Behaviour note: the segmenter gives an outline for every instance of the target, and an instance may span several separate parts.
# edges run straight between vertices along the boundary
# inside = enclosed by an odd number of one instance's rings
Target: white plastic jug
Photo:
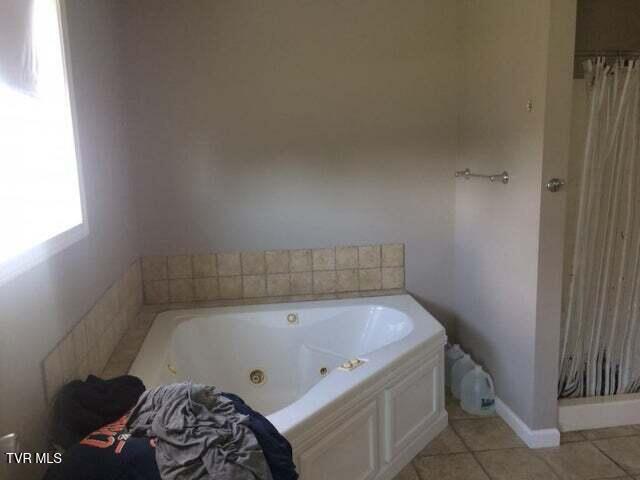
[[[451,386],[452,376],[452,368],[456,361],[457,361],[463,357],[465,353],[462,349],[459,344],[454,344],[447,349],[445,353],[445,385]]]
[[[466,374],[476,366],[469,354],[465,354],[457,361],[456,361],[452,368],[451,379],[451,389],[452,393],[455,398],[460,399],[461,390],[460,389],[462,380]]]
[[[491,376],[478,365],[466,374],[462,380],[461,385],[461,407],[467,412],[476,415],[490,415],[494,413],[495,409],[495,395],[494,384]]]

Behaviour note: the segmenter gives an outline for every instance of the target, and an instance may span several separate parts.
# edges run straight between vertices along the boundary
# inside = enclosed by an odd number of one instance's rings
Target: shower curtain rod
[[[617,56],[621,56],[625,57],[632,56],[640,56],[640,50],[579,50],[575,52],[575,57],[595,57],[602,56],[606,57]]]

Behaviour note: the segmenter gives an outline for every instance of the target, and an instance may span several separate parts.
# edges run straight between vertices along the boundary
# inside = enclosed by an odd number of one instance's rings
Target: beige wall
[[[87,196],[87,208],[91,231],[89,236],[59,254],[0,287],[0,432],[19,432],[25,451],[44,451],[47,445],[46,416],[42,362],[45,357],[111,284],[123,274],[138,252],[136,223],[133,215],[129,169],[127,164],[120,96],[121,79],[115,42],[118,38],[112,2],[108,0],[86,2],[82,0],[67,0],[80,138]],[[20,469],[20,479],[38,478],[43,466],[27,466]]]
[[[552,9],[559,8],[554,0],[537,1],[463,0],[461,5],[464,71],[460,129],[461,146],[458,166],[486,174],[509,170],[512,179],[507,186],[479,180],[459,181],[456,185],[455,237],[455,280],[457,327],[461,341],[495,377],[498,396],[532,428],[554,427],[557,423],[552,411],[557,407],[555,395],[550,395],[548,384],[558,381],[551,371],[535,372],[536,357],[557,351],[558,336],[537,328],[541,197],[543,162],[545,150],[545,111],[547,99],[548,58]],[[551,36],[555,48],[570,54],[572,48]],[[530,113],[527,109],[529,99],[534,107]],[[548,380],[543,386],[540,375]],[[553,321],[559,322],[559,311]]]
[[[447,311],[452,301],[453,172],[457,140],[457,103],[456,10],[449,0],[419,0],[351,2],[244,1],[136,2],[129,13],[130,123],[137,162],[138,207],[144,234],[143,254],[170,254],[258,249],[303,248],[356,244],[403,242],[407,249],[407,285],[439,315]]]
[[[558,255],[539,260],[538,249],[553,253],[554,220],[541,231],[543,160],[558,154],[562,142],[552,133],[565,122],[553,118],[565,102],[546,112],[547,102],[561,97],[566,81],[555,90],[546,88],[571,69],[565,65],[572,49],[575,1],[557,0],[504,2],[497,0],[370,2],[202,2],[178,3],[137,2],[128,15],[129,115],[137,177],[138,209],[144,233],[143,255],[162,255],[214,251],[318,247],[354,243],[405,242],[407,250],[406,285],[445,323],[454,309],[462,341],[496,377],[499,396],[533,427],[555,426],[554,366],[559,324],[559,289],[538,289],[542,280],[559,282],[560,270],[546,269]],[[456,165],[486,172],[509,170],[513,180],[507,187],[478,181],[453,183]],[[552,30],[552,10],[561,16],[558,36]],[[533,112],[525,107],[531,98]]]
[[[542,187],[540,196],[541,202],[538,265],[535,358],[534,366],[535,374],[533,411],[533,428],[556,427],[559,408],[557,403],[560,329],[562,318],[562,293],[566,212],[566,187],[558,192],[551,192]],[[571,112],[573,83],[572,64],[574,51],[576,0],[551,0],[546,90],[542,185],[552,178],[566,179],[570,154]]]

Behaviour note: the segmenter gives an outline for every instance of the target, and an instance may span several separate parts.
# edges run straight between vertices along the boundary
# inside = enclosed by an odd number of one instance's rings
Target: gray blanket
[[[129,416],[127,427],[132,435],[153,437],[157,438],[156,451],[156,460],[163,480],[195,480],[204,479],[227,480],[273,480],[268,465],[254,434],[246,425],[247,417],[236,412],[232,402],[210,386],[187,383],[179,383],[148,390],[143,394]]]

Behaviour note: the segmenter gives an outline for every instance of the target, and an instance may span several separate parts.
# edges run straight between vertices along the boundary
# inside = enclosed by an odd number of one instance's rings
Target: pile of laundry
[[[107,380],[90,375],[87,380],[70,382],[61,389],[54,404],[52,435],[54,445],[65,451],[62,462],[51,466],[45,476],[46,480],[294,480],[298,478],[292,458],[291,445],[264,416],[253,410],[238,396],[222,392],[211,386],[188,383],[177,383],[146,390],[141,380],[130,375]]]

